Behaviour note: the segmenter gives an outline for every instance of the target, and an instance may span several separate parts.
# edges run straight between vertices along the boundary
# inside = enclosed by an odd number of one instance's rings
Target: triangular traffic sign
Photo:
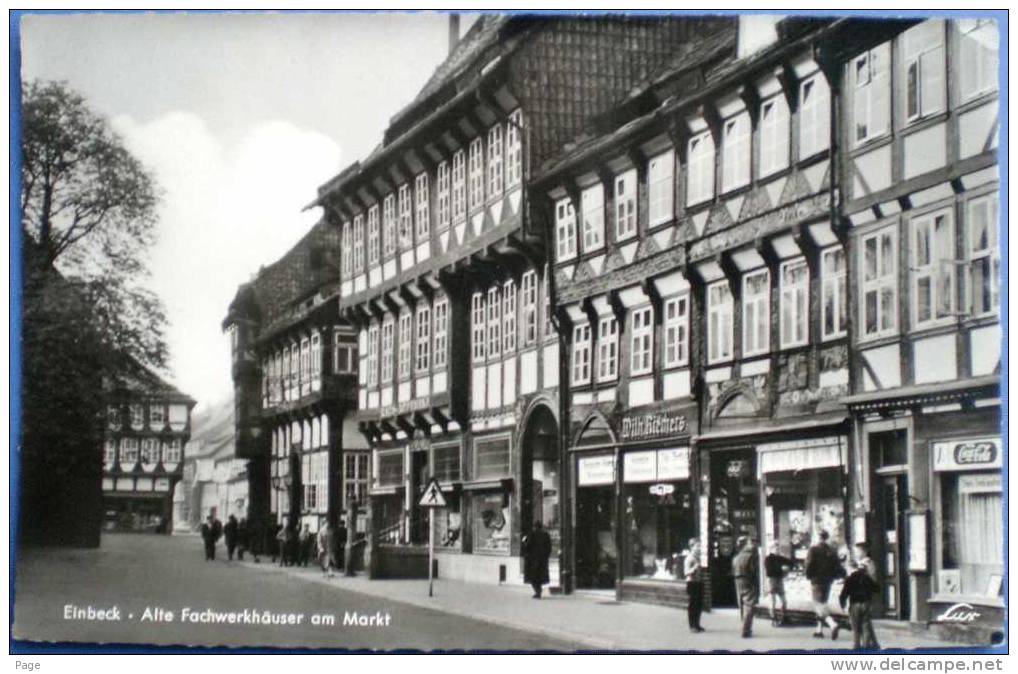
[[[432,478],[424,492],[419,502],[419,506],[429,508],[447,507],[447,502],[436,479]]]

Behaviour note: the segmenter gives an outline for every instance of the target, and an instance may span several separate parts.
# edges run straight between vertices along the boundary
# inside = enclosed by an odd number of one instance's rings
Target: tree
[[[139,160],[132,155],[104,118],[90,110],[84,98],[61,82],[37,81],[22,86],[21,199],[22,228],[39,250],[42,266],[57,270],[77,287],[93,310],[99,333],[110,351],[131,355],[143,363],[161,369],[166,366],[167,350],[165,339],[166,318],[160,299],[142,284],[146,274],[145,253],[154,241],[158,196],[155,181]],[[26,305],[33,299],[26,294]]]

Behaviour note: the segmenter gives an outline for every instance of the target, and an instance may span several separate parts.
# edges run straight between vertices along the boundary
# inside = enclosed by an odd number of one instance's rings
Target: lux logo
[[[948,622],[971,623],[981,615],[971,604],[965,603],[957,603],[947,608],[943,613],[938,616],[936,620],[940,622]]]

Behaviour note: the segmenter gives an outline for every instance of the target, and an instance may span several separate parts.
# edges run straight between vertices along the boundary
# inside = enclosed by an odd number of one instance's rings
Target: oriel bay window
[[[141,442],[140,461],[145,471],[151,471],[160,460],[160,450],[158,441],[154,438],[143,438]]]
[[[416,346],[415,369],[418,373],[425,372],[429,369],[431,358],[431,310],[429,306],[422,302],[417,306],[416,317],[417,328],[416,335]]]
[[[621,241],[635,235],[637,226],[637,201],[636,190],[637,174],[636,169],[632,169],[615,177],[615,214],[616,240]]]
[[[999,52],[999,33],[994,19],[958,19],[954,21],[959,36],[960,68],[959,80],[962,102],[967,101],[987,92],[996,90],[998,86]]]
[[[521,278],[522,310],[522,338],[524,347],[535,344],[537,340],[537,277],[535,271],[529,270],[523,274]]]
[[[724,121],[723,130],[722,185],[724,191],[729,191],[748,184],[750,179],[751,142],[752,136],[750,120],[748,112],[743,112]]]
[[[591,328],[589,324],[574,326],[573,345],[572,384],[578,385],[590,383],[591,365]]]
[[[822,251],[820,262],[822,305],[822,335],[825,340],[844,336],[847,331],[847,319],[846,302],[847,304],[845,253],[841,246],[836,245]]]
[[[633,310],[631,321],[631,375],[649,374],[652,370],[653,358],[653,309],[651,305]]]
[[[780,339],[781,347],[785,348],[804,345],[808,340],[809,310],[809,273],[805,259],[799,258],[780,264]]]
[[[559,200],[556,204],[556,225],[557,261],[569,260],[576,256],[576,225],[574,208],[569,198]]]
[[[689,310],[689,295],[684,295],[668,299],[664,303],[664,367],[677,367],[687,365],[689,360],[689,334],[688,330]]]
[[[770,309],[769,304],[770,294],[769,271],[764,269],[744,274],[742,295],[743,305],[743,355],[747,356],[765,353],[769,350]]]
[[[708,363],[715,363],[727,360],[732,357],[733,301],[730,288],[727,281],[722,280],[708,286],[707,291],[708,335]]]
[[[874,337],[892,333],[897,330],[897,235],[895,227],[888,227],[861,237],[860,258],[862,281],[860,289],[862,296],[860,303],[862,330],[863,337]]]
[[[601,382],[616,380],[618,374],[618,321],[613,317],[600,318],[597,336],[598,341],[597,380]]]
[[[475,292],[472,297],[472,315],[471,319],[472,337],[472,359],[475,363],[484,361],[486,349],[486,327],[485,300],[484,295],[480,292]]]
[[[409,378],[412,374],[411,367],[411,363],[413,348],[413,319],[412,314],[409,309],[404,309],[399,316],[398,351],[398,376],[401,380]]]
[[[443,368],[447,365],[448,342],[448,326],[449,306],[448,299],[443,295],[436,297],[433,307],[434,319],[434,335],[433,358],[433,365],[435,369]]]
[[[854,86],[854,96],[852,138],[855,145],[859,145],[870,139],[878,137],[889,131],[890,117],[890,42],[857,56],[850,65],[850,73]]]
[[[180,462],[182,458],[182,440],[179,438],[171,438],[168,442],[164,442],[162,448],[162,462],[165,464],[174,464]]]
[[[799,141],[800,147],[799,158],[803,159],[828,148],[830,140],[830,125],[829,86],[823,74],[818,72],[802,82],[800,86],[799,127]]]
[[[954,229],[950,210],[944,210],[912,219],[913,242],[911,267],[912,285],[913,325],[918,328],[933,325],[944,320],[951,320],[954,312],[954,294],[955,260]]]
[[[415,180],[415,204],[416,226],[416,236],[419,243],[427,240],[430,234],[430,200],[429,181],[427,173],[420,173]]]
[[[382,228],[383,234],[383,257],[388,258],[395,254],[396,248],[396,198],[394,194],[390,194],[385,197],[383,204]]]
[[[715,174],[714,165],[714,141],[710,131],[705,131],[689,140],[687,158],[687,181],[686,204],[691,206],[713,198]]]
[[[945,110],[946,90],[944,36],[945,23],[941,20],[932,19],[923,22],[906,31],[902,38],[903,45],[904,91],[905,98],[904,106],[906,119],[911,122]]]
[[[996,193],[970,200],[966,207],[968,252],[969,256],[970,312],[976,316],[996,312],[999,308],[1000,251],[998,245],[998,205]]]
[[[763,178],[787,167],[789,162],[790,150],[790,117],[788,104],[784,94],[778,94],[762,103],[760,117],[760,164],[759,173]]]
[[[497,358],[501,352],[501,303],[500,290],[498,286],[494,286],[488,290],[487,297],[487,329],[488,337],[487,358],[492,359]]]
[[[604,195],[602,183],[599,183],[584,190],[581,195],[582,222],[583,236],[583,251],[588,252],[602,248],[604,244]]]
[[[674,179],[675,157],[673,150],[669,150],[650,159],[648,163],[648,205],[649,225],[652,226],[669,221],[674,217]]]

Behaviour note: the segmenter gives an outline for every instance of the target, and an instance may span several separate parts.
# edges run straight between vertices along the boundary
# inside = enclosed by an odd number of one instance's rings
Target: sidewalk
[[[470,583],[437,579],[434,583],[434,597],[428,597],[428,582],[424,580],[369,580],[366,576],[325,578],[317,567],[297,568],[245,561],[240,564],[255,572],[288,574],[321,585],[466,617],[510,628],[545,634],[560,639],[586,644],[591,650],[754,651],[784,651],[849,650],[852,642],[851,631],[843,628],[838,641],[814,639],[809,626],[772,627],[766,618],[755,620],[753,639],[741,639],[738,612],[731,609],[717,609],[703,615],[702,624],[707,631],[694,635],[687,630],[685,611],[653,605],[616,602],[612,597],[593,594],[547,595],[541,600],[532,600],[530,588]],[[879,632],[878,638],[885,649],[947,648],[964,646],[929,637]]]

